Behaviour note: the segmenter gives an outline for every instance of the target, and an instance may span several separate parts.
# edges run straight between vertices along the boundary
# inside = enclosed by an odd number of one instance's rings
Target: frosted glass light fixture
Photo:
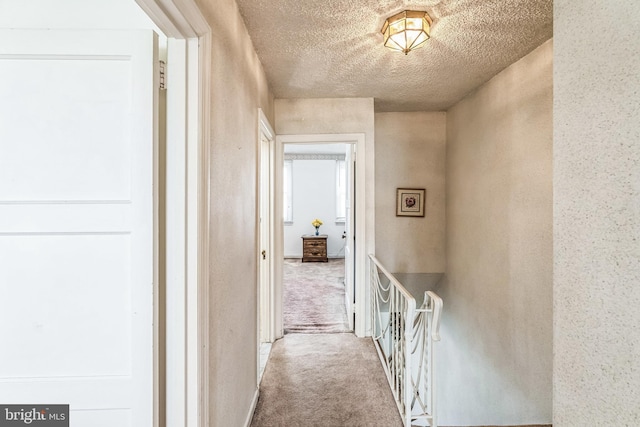
[[[384,44],[387,48],[408,54],[409,51],[422,47],[430,37],[430,28],[432,21],[427,12],[421,11],[412,11],[406,10],[386,19],[381,31],[384,37]]]

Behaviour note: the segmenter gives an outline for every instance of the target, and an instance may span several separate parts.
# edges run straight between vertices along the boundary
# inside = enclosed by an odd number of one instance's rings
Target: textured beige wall
[[[438,291],[445,303],[438,371],[440,425],[513,425],[550,423],[552,414],[552,69],[552,44],[550,40],[505,70],[450,109],[447,114],[446,207],[447,232],[446,275]]]
[[[554,396],[554,426],[639,426],[640,421],[640,39],[638,32],[640,17],[640,2],[629,2],[556,0],[554,11],[555,50],[554,55]],[[588,21],[604,31],[584,31]]]
[[[209,406],[212,426],[239,426],[245,423],[256,388],[257,368],[257,320],[256,316],[257,298],[257,265],[256,195],[258,147],[258,107],[264,109],[267,117],[273,118],[273,104],[262,67],[256,55],[234,0],[209,1],[199,0],[199,5],[212,29],[212,55],[210,183],[210,311]]]
[[[375,115],[376,183],[376,256],[389,271],[405,273],[444,272],[445,266],[445,180],[446,112],[415,112],[413,113],[379,113]],[[396,217],[396,191],[398,187],[426,189],[425,217]]]
[[[330,134],[357,133],[364,134],[365,140],[367,164],[373,164],[375,160],[374,131],[374,98],[351,98],[333,99],[325,98],[323,99],[276,99],[274,103],[275,131],[277,135]],[[366,176],[366,186],[367,202],[366,211],[372,213],[367,215],[365,227],[368,233],[366,250],[370,252],[374,250],[375,239],[373,235],[375,217],[374,212],[375,185],[373,168],[367,168],[365,172]]]
[[[275,131],[277,135],[304,134],[366,133],[367,139],[373,140],[374,124],[374,112],[373,98],[324,98],[320,99],[276,99],[275,104],[275,112],[276,116]]]

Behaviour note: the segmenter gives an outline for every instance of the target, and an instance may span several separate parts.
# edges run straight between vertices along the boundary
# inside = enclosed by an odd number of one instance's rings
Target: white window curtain
[[[336,163],[336,222],[341,223],[346,222],[346,193],[347,189],[346,180],[346,165],[345,160],[337,160]]]
[[[292,192],[293,186],[293,179],[292,175],[293,161],[291,160],[284,160],[283,181],[283,219],[285,224],[293,224],[293,196]]]

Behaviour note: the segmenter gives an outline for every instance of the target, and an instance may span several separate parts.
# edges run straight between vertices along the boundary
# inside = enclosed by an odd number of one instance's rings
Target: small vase
[[[316,230],[315,235],[318,236],[319,234],[319,227],[316,227]]]

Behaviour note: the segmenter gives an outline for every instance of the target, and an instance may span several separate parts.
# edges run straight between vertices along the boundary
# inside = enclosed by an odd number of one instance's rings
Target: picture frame
[[[425,189],[405,188],[397,188],[396,207],[396,216],[417,217],[425,217],[425,207],[426,191]]]

